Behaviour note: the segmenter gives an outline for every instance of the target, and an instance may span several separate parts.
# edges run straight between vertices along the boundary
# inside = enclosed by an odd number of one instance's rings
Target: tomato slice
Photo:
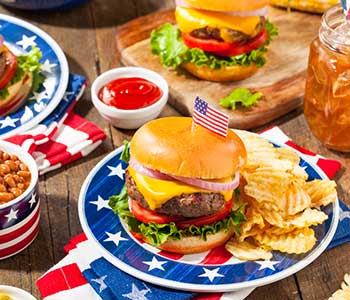
[[[17,67],[17,59],[15,55],[9,50],[7,49],[5,54],[6,56],[6,67],[4,73],[0,79],[0,89],[3,89],[9,82],[12,78],[16,71]]]
[[[211,224],[225,218],[231,211],[231,210],[233,203],[233,197],[231,200],[227,202],[223,210],[220,211],[212,215],[200,217],[192,219],[184,220],[175,222],[178,228],[183,229],[190,227],[191,225],[200,226]]]
[[[134,216],[140,221],[144,223],[148,223],[153,222],[160,224],[166,224],[171,222],[175,222],[178,228],[183,229],[190,227],[191,225],[200,226],[211,224],[224,218],[230,213],[233,203],[233,198],[227,202],[224,208],[220,211],[210,216],[206,216],[190,219],[182,217],[169,216],[165,214],[158,213],[154,211],[145,208],[141,206],[138,202],[134,200],[130,200],[131,202],[131,210]]]
[[[232,47],[233,43],[231,43],[220,41],[213,39],[203,39],[195,37],[187,33],[182,33],[182,37],[185,44],[186,45],[190,48],[199,48],[203,50],[204,51],[210,52],[221,51],[227,51]]]
[[[160,224],[164,224],[184,219],[181,217],[176,217],[170,216],[153,211],[145,208],[141,206],[138,202],[134,200],[130,200],[131,202],[131,211],[136,218],[140,221],[144,223],[148,223],[153,222]]]
[[[229,57],[238,55],[251,52],[251,51],[256,49],[260,47],[265,43],[268,38],[268,34],[266,30],[267,29],[263,29],[258,35],[246,43],[245,44],[232,46],[230,49],[221,51],[212,52],[212,54],[219,56],[225,57]]]

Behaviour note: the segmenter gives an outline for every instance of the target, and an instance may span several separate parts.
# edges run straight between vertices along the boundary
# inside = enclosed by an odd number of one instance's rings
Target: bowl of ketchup
[[[113,125],[119,128],[130,129],[135,129],[157,117],[160,113],[168,100],[168,87],[167,83],[163,77],[157,73],[144,68],[134,67],[123,67],[110,70],[100,75],[94,82],[91,89],[92,102],[99,112],[101,116]]]

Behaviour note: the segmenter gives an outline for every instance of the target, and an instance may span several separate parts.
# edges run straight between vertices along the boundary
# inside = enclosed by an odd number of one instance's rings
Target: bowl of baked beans
[[[0,141],[0,235],[2,230],[15,226],[23,221],[30,215],[34,213],[38,208],[39,203],[38,180],[38,171],[37,166],[32,156],[20,147],[11,143],[4,141]]]

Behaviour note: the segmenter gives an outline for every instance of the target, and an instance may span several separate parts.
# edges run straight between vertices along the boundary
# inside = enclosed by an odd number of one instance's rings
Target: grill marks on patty
[[[225,206],[226,202],[223,195],[218,193],[196,193],[192,194],[184,194],[174,197],[170,199],[160,207],[154,210],[159,213],[163,213],[172,216],[181,216],[189,218],[194,218],[198,217],[211,215],[216,213],[222,210]],[[137,187],[134,180],[130,175],[128,171],[126,171],[126,181],[128,192],[129,197],[134,200],[138,202],[142,207],[149,209],[149,207],[143,196]]]

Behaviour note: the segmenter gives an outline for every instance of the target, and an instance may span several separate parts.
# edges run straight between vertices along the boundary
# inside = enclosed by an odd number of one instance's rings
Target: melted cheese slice
[[[233,30],[242,32],[247,35],[251,36],[255,34],[256,27],[260,22],[260,17],[240,17],[234,16],[227,14],[223,14],[219,12],[207,11],[181,7],[177,7],[175,15],[176,15],[176,20],[181,31],[186,33],[190,33],[194,30],[208,26],[215,28],[222,29],[226,29],[228,28]]]
[[[149,207],[153,210],[159,207],[170,199],[174,197],[178,196],[182,194],[189,194],[201,192],[208,193],[213,193],[211,192],[219,193],[223,195],[226,201],[229,201],[232,197],[233,191],[212,191],[191,186],[181,182],[177,181],[171,181],[159,180],[154,178],[148,177],[138,173],[132,168],[129,165],[128,170],[130,175],[134,179],[136,186],[143,196]],[[227,178],[223,180],[214,181],[217,182],[221,182],[230,181],[232,178]]]

